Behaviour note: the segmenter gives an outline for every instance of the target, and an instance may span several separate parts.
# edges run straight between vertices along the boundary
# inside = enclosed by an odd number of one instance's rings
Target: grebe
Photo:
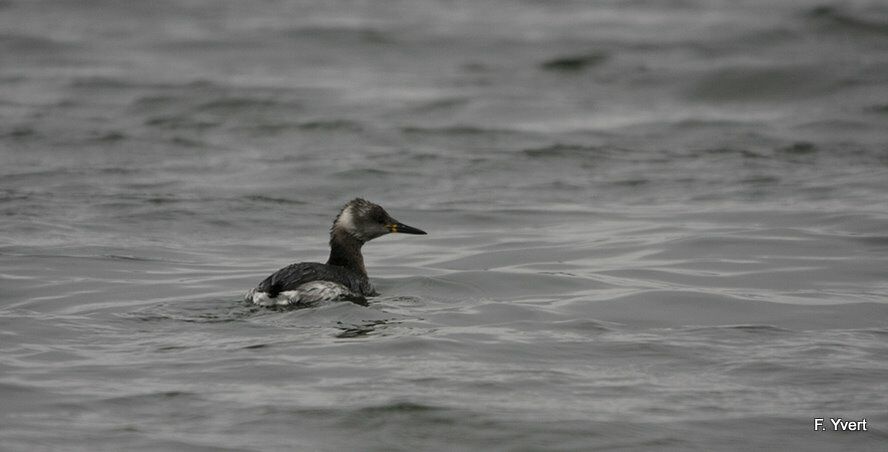
[[[368,278],[360,248],[368,241],[389,233],[427,234],[421,230],[401,223],[394,219],[380,206],[360,198],[356,198],[345,205],[335,219],[330,231],[330,256],[325,264],[311,262],[295,263],[281,269],[269,276],[245,294],[245,301],[264,306],[281,306],[331,300],[356,299],[377,295]]]

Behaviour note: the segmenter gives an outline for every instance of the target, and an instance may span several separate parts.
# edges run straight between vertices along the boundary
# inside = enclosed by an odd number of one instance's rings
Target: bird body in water
[[[345,299],[361,299],[377,294],[369,280],[364,264],[361,248],[368,241],[389,233],[426,234],[426,232],[399,222],[390,216],[381,206],[362,199],[357,198],[346,203],[334,221],[330,234],[330,256],[325,264],[313,262],[295,263],[281,269],[269,276],[246,294],[245,301],[264,306],[279,306]]]

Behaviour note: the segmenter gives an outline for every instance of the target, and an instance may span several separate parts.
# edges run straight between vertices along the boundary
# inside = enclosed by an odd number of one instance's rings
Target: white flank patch
[[[312,281],[299,286],[294,290],[286,291],[279,293],[277,297],[272,298],[265,292],[259,292],[254,289],[247,294],[247,299],[260,306],[284,306],[294,304],[304,304],[325,301],[333,301],[338,300],[345,296],[355,296],[349,289],[342,285],[334,282],[326,281]]]

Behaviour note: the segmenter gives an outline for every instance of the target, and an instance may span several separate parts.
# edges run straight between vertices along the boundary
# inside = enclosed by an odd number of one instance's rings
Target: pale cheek
[[[356,232],[356,227],[353,214],[350,209],[342,213],[340,217],[337,221],[337,226],[346,231],[352,233]]]

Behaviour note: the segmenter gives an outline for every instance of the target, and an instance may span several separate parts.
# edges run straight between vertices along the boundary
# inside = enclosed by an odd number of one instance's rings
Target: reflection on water
[[[366,336],[372,333],[376,332],[378,326],[387,324],[386,320],[375,320],[363,324],[353,325],[345,325],[340,322],[337,322],[342,330],[343,331],[335,336],[340,339],[353,338],[358,338]]]

